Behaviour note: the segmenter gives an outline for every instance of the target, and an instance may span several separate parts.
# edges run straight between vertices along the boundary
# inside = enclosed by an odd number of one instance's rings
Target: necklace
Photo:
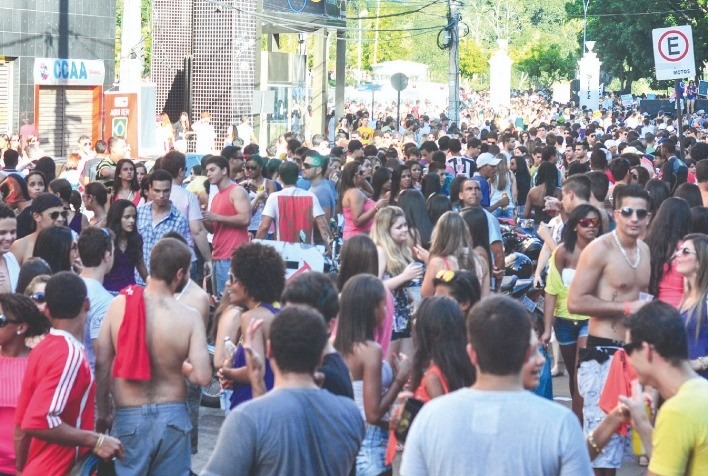
[[[622,245],[618,237],[616,230],[614,230],[612,234],[614,239],[622,254],[624,258],[631,268],[636,270],[639,265],[641,257],[639,247],[637,244],[636,253],[636,263],[632,263],[629,258],[626,251]]]

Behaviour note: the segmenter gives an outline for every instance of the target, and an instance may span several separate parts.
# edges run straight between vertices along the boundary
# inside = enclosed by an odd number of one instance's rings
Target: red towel
[[[311,196],[280,196],[278,202],[278,216],[279,240],[292,243],[301,243],[300,232],[303,231],[305,236],[305,243],[311,243],[313,230],[313,224],[314,220],[312,214],[313,202]]]
[[[623,349],[619,349],[615,353],[609,369],[608,375],[600,396],[598,405],[604,412],[608,414],[616,408],[619,402],[619,396],[622,395],[628,397],[632,395],[632,381],[637,378],[636,372],[630,363],[628,362],[626,354]],[[627,434],[628,424],[622,424],[618,431],[623,436]]]
[[[151,380],[151,369],[149,352],[146,337],[146,321],[145,304],[143,296],[143,288],[137,285],[133,285],[125,288],[119,293],[126,298],[125,314],[117,336],[116,355],[113,367],[113,377],[131,380]]]

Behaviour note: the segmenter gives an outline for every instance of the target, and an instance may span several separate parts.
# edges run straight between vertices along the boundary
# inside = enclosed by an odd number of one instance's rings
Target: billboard
[[[336,19],[343,17],[344,9],[340,6],[345,4],[337,0],[263,0],[263,7],[264,11],[269,11],[293,14],[303,14],[330,17]]]

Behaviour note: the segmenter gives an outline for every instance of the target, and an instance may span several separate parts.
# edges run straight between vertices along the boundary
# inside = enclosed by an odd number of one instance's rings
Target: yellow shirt
[[[567,307],[568,289],[564,283],[560,272],[555,265],[555,257],[556,251],[554,251],[549,261],[549,267],[548,274],[546,279],[545,292],[556,297],[554,316],[557,317],[579,321],[580,320],[588,320],[589,316],[570,313]]]
[[[686,475],[701,476],[708,475],[708,380],[700,377],[685,382],[674,396],[666,401],[659,411],[652,437],[653,452],[648,470],[655,474],[663,476],[676,475]]]
[[[362,126],[357,129],[361,137],[362,141],[370,142],[373,139],[374,131],[371,127],[366,126]]]

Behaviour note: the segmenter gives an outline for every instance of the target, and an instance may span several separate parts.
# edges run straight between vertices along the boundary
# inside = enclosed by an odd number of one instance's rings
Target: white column
[[[491,105],[495,107],[502,106],[508,106],[510,103],[511,79],[511,66],[513,62],[508,53],[508,40],[504,39],[497,40],[499,48],[492,56],[489,61],[490,67],[490,97]]]
[[[592,51],[595,41],[586,41],[587,50],[582,58],[578,61],[579,69],[579,81],[580,85],[579,94],[579,106],[593,111],[599,109],[600,92],[600,69],[601,63],[596,53]]]
[[[140,0],[124,0],[123,17],[121,36],[120,86],[120,91],[137,91],[141,82],[143,66],[143,53],[141,35],[141,4]]]

